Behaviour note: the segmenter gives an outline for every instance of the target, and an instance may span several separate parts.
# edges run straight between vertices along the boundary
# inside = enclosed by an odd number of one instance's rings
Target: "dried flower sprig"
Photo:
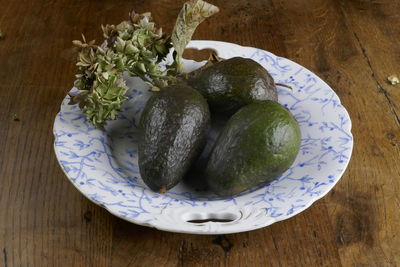
[[[83,112],[96,128],[100,128],[106,120],[115,119],[117,116],[117,111],[120,109],[122,101],[126,99],[125,95],[127,88],[122,77],[123,73],[125,60],[123,56],[115,53],[110,49],[103,45],[99,46],[94,45],[94,41],[87,43],[83,35],[83,42],[77,41],[72,42],[79,48],[78,60],[77,64],[78,70],[74,84],[79,90],[79,94],[70,95],[70,104],[74,104],[78,103]]]
[[[130,75],[140,77],[148,83],[153,90],[157,90],[158,87],[166,86],[169,79],[165,78],[158,64],[166,56],[169,51],[171,44],[167,35],[163,34],[161,29],[156,29],[149,13],[140,14],[135,14],[131,21],[125,21],[115,26],[111,25],[102,26],[103,32],[106,40],[103,44],[99,46],[93,41],[87,43],[85,37],[82,35],[82,41],[76,40],[72,42],[79,50],[77,66],[78,66],[78,72],[76,76],[75,87],[79,89],[79,93],[71,96],[70,104],[76,104],[78,103],[83,112],[96,128],[101,128],[107,120],[111,120],[116,118],[122,102],[126,99],[126,95],[127,88],[123,79],[123,75],[124,71],[128,71]]]
[[[80,91],[76,94],[70,95],[70,104],[78,104],[82,111],[96,128],[102,128],[107,120],[116,119],[122,103],[126,98],[125,94],[128,89],[123,78],[123,73],[127,72],[132,76],[139,77],[150,86],[150,90],[157,91],[181,79],[183,73],[181,61],[183,51],[189,41],[196,27],[206,18],[217,12],[218,8],[201,0],[191,0],[185,3],[178,17],[173,33],[173,39],[163,32],[161,28],[156,28],[150,13],[137,14],[133,11],[129,14],[130,20],[124,21],[117,25],[109,25],[101,26],[105,40],[101,45],[96,45],[94,41],[87,42],[82,34],[82,41],[76,40],[72,42],[79,50],[77,66],[78,71],[74,85]],[[173,45],[175,49],[174,63],[168,65],[162,70],[159,63],[166,57]]]
[[[149,84],[153,90],[157,87],[166,87],[170,78],[165,76],[165,71],[161,71],[158,63],[164,59],[172,46],[169,36],[163,32],[161,28],[156,28],[150,13],[136,14],[133,10],[130,14],[131,21],[125,21],[116,26],[112,25],[107,25],[102,27],[104,36],[107,40],[108,47],[112,49],[115,53],[125,55],[126,59],[125,66],[130,75],[139,77]]]

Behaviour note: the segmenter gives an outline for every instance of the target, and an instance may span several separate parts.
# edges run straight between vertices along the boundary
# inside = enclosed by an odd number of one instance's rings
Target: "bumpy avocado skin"
[[[201,71],[188,80],[188,83],[202,94],[207,100],[212,110],[232,114],[243,106],[257,101],[272,100],[277,101],[278,97],[277,90],[273,79],[269,73],[258,63],[248,58],[235,57],[217,63]]]
[[[207,102],[201,94],[189,86],[181,84],[164,88],[159,92],[155,92],[148,101],[143,111],[140,121],[140,128],[138,154],[139,156],[139,167],[142,178],[146,185],[156,192],[163,192],[175,186],[183,177],[190,166],[199,154],[205,144],[210,118],[210,114]]]
[[[295,159],[299,151],[300,147],[301,135],[299,125],[288,110],[278,103],[273,101],[265,101],[265,103],[256,103],[250,104],[242,108],[230,118],[221,133],[214,147],[207,165],[206,172],[206,180],[209,187],[212,191],[221,196],[231,196],[239,193],[257,185],[265,184],[271,182],[289,168]]]

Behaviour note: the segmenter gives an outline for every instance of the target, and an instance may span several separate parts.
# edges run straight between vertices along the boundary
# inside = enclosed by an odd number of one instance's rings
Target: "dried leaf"
[[[399,84],[400,83],[400,79],[395,75],[392,75],[388,77],[388,81],[393,85]]]
[[[84,44],[79,40],[73,40],[72,42],[74,46],[80,47]]]
[[[207,18],[211,16],[219,11],[218,7],[201,0],[192,0],[185,3],[178,16],[172,35],[171,39],[176,52],[175,60],[178,67],[178,72],[182,72],[181,65],[180,61],[185,48],[191,39],[194,32],[198,25]]]
[[[13,120],[16,121],[20,121],[20,120],[16,113],[13,113],[12,116]]]

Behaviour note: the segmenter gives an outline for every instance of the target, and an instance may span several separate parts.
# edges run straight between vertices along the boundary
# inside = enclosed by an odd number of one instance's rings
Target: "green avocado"
[[[230,117],[230,115],[222,113],[212,113],[210,121],[210,128],[207,135],[207,142],[202,152],[195,162],[191,166],[187,174],[184,178],[184,182],[190,187],[197,191],[207,191],[208,189],[205,179],[205,171],[208,161],[210,155],[216,141],[223,128]]]
[[[139,158],[139,167],[141,176],[146,185],[154,191],[162,193],[176,185],[183,177],[193,162],[201,152],[205,144],[210,118],[210,114],[207,102],[201,94],[189,86],[182,84],[163,88],[160,92],[156,92],[151,96],[146,105],[141,116],[138,152]]]
[[[299,125],[287,109],[275,101],[266,101],[263,103],[252,103],[242,108],[229,119],[218,138],[209,159],[206,169],[206,181],[210,189],[215,193],[221,196],[229,196],[234,195],[258,185],[269,183],[279,176],[289,168],[294,161],[299,151],[301,136]]]
[[[273,79],[266,69],[253,60],[247,58],[236,57],[218,62],[198,72],[195,72],[192,77],[188,79],[188,84],[200,92],[207,100],[212,110],[232,114],[243,106],[257,101],[272,100],[277,101],[278,97],[277,90]]]

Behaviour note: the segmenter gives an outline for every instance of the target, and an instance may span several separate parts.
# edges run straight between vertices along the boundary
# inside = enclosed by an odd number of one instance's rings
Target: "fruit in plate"
[[[220,112],[233,113],[243,106],[257,101],[272,100],[277,101],[278,98],[277,91],[274,81],[270,74],[259,63],[247,58],[236,57],[218,62],[197,72],[187,81],[190,85],[201,93],[207,100],[211,109]]]
[[[138,149],[139,159],[139,167],[141,175],[145,184],[153,190],[162,193],[176,185],[183,177],[190,166],[199,154],[205,144],[207,132],[209,127],[210,114],[207,102],[201,94],[187,85],[180,84],[167,87],[158,92],[154,92],[148,101],[141,116],[140,123],[139,145]]]
[[[206,169],[206,181],[210,189],[215,193],[222,196],[228,196],[237,194],[250,188],[259,185],[269,183],[280,175],[289,168],[295,159],[300,147],[300,141],[301,135],[299,126],[297,122],[286,108],[274,101],[266,101],[262,103],[252,103],[242,108],[229,119],[218,138],[208,161]]]
[[[229,119],[231,115],[220,113],[212,113],[210,121],[210,128],[207,135],[207,142],[202,152],[195,162],[191,166],[187,174],[184,179],[185,183],[197,191],[206,191],[208,188],[205,179],[205,171],[209,157],[216,141],[218,137],[224,126]]]

